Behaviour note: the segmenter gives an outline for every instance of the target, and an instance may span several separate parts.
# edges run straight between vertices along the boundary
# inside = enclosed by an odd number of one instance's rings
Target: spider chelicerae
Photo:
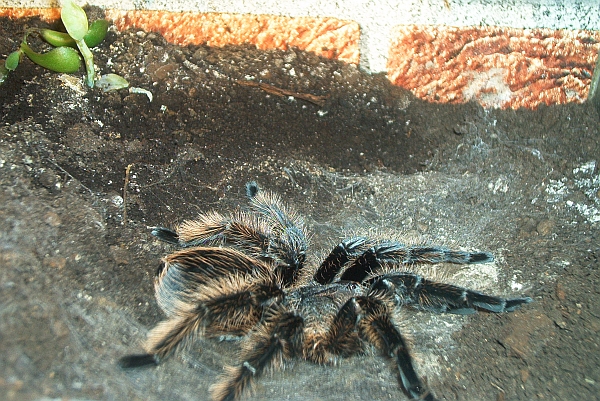
[[[151,331],[145,347],[147,353],[124,356],[119,363],[125,368],[155,365],[197,336],[225,339],[242,339],[241,362],[237,366],[227,367],[221,378],[210,390],[214,400],[238,400],[266,369],[280,366],[291,358],[299,358],[321,364],[335,364],[338,359],[363,353],[370,344],[396,362],[402,388],[411,399],[434,401],[435,397],[416,374],[406,339],[398,329],[399,313],[403,306],[438,313],[470,314],[479,310],[496,313],[512,311],[533,300],[528,297],[507,299],[428,279],[410,271],[410,265],[445,263],[470,264],[492,262],[493,256],[486,252],[465,252],[434,246],[409,246],[393,240],[376,240],[361,236],[347,239],[338,244],[316,269],[307,263],[308,235],[302,218],[275,194],[260,190],[254,181],[245,186],[251,205],[248,211],[239,210],[227,216],[214,212],[202,214],[195,220],[183,222],[176,231],[161,227],[154,228],[152,234],[164,241],[177,245],[180,249],[164,258],[155,278],[155,299],[168,318]]]

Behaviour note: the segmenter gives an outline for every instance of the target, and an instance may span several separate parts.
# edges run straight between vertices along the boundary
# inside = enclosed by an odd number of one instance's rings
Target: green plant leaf
[[[102,20],[97,20],[90,24],[88,32],[83,38],[88,47],[95,47],[104,39],[108,31],[109,23],[107,20],[101,19]],[[63,32],[60,32],[48,29],[39,29],[40,34],[44,40],[53,46],[58,47],[62,46],[77,47],[75,40],[67,33]]]
[[[88,31],[88,20],[85,11],[71,0],[62,1],[61,18],[68,33],[74,40],[82,40]]]
[[[70,47],[58,47],[46,53],[37,53],[28,46],[26,42],[22,42],[21,45],[20,50],[28,56],[35,63],[43,67],[56,72],[67,73],[72,73],[79,70],[81,62],[79,54],[76,50]]]
[[[7,70],[11,71],[15,70],[18,66],[22,52],[21,53],[20,49],[9,54],[4,64],[4,66]]]
[[[96,46],[102,42],[106,36],[110,25],[109,21],[103,19],[99,19],[91,23],[89,29],[87,33],[83,38],[85,42],[88,46],[92,48]]]
[[[96,87],[100,88],[102,91],[107,92],[125,88],[129,87],[129,82],[124,78],[116,74],[109,73],[100,77],[96,82]]]
[[[72,47],[76,47],[76,44],[74,40],[68,33],[60,32],[48,29],[40,29],[39,32],[42,37],[46,42],[55,47],[66,46]]]

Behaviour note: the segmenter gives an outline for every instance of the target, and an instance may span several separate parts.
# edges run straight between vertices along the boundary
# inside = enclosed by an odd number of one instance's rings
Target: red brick
[[[54,21],[60,18],[60,8],[0,8],[0,17],[5,17],[13,19],[30,17],[39,16],[42,20],[47,21]]]
[[[561,104],[569,102],[581,102],[586,99],[597,55],[600,48],[600,32],[588,31],[561,31],[545,29],[520,29],[491,27],[399,26],[394,29],[388,64],[388,77],[395,84],[411,90],[418,97],[432,102],[457,103],[476,100],[486,107],[514,108],[525,107],[534,109],[540,104]]]
[[[358,44],[360,31],[357,22],[345,21],[333,18],[289,17],[262,15],[151,11],[131,11],[109,10],[106,16],[113,20],[119,31],[134,27],[161,33],[169,41],[178,45],[197,44],[206,44],[210,46],[253,44],[260,49],[284,49],[295,47],[301,50],[309,51],[328,58],[341,60],[350,63],[359,63],[359,51]]]

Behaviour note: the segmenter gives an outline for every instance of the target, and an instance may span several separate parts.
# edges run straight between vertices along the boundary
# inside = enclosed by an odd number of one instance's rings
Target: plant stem
[[[87,73],[87,77],[86,81],[88,86],[91,88],[94,88],[95,74],[93,58],[93,55],[89,48],[83,39],[80,40],[76,40],[76,43],[82,56],[83,56]]]

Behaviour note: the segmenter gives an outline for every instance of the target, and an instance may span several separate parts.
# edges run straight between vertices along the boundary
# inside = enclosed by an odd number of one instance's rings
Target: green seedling
[[[20,62],[20,58],[22,53],[18,50],[19,51],[12,52],[3,63],[0,64],[0,85],[2,85],[8,76],[9,72],[15,70]]]
[[[86,82],[89,87],[94,87],[95,75],[93,56],[89,48],[99,45],[105,37],[110,23],[105,20],[98,20],[88,25],[88,20],[85,11],[71,0],[66,0],[62,2],[61,19],[67,31],[66,33],[47,29],[31,29],[26,32],[19,49],[8,56],[3,65],[0,63],[0,85],[4,82],[9,72],[16,69],[23,54],[39,65],[55,72],[68,73],[76,72],[80,68],[82,56],[87,71]],[[34,32],[38,33],[44,40],[55,48],[45,53],[37,53],[28,45],[27,40],[28,35]]]
[[[95,73],[93,61],[93,55],[84,40],[85,35],[87,34],[89,29],[87,16],[85,12],[81,7],[77,5],[71,0],[65,0],[61,12],[61,18],[68,34],[72,37],[84,59],[87,72],[87,83],[90,88],[94,86]]]
[[[90,24],[87,34],[83,38],[83,39],[88,47],[93,48],[102,42],[106,35],[109,27],[109,22],[106,20],[96,20]],[[77,47],[76,42],[68,33],[60,32],[48,29],[40,29],[39,32],[42,38],[51,45],[56,47],[67,46],[75,48]]]
[[[129,86],[129,82],[124,78],[118,75],[110,73],[112,74],[107,74],[100,77],[96,82],[96,86],[104,92],[108,92],[113,91],[120,89],[126,88]]]
[[[40,54],[35,52],[28,46],[26,42],[22,42],[20,50],[21,51],[28,56],[32,61],[41,66],[56,72],[67,73],[73,73],[78,71],[81,65],[79,54],[77,51],[70,47],[57,47],[48,52]]]
[[[12,71],[16,69],[20,60],[21,53],[17,51],[10,53],[5,62],[5,68],[10,71]]]

